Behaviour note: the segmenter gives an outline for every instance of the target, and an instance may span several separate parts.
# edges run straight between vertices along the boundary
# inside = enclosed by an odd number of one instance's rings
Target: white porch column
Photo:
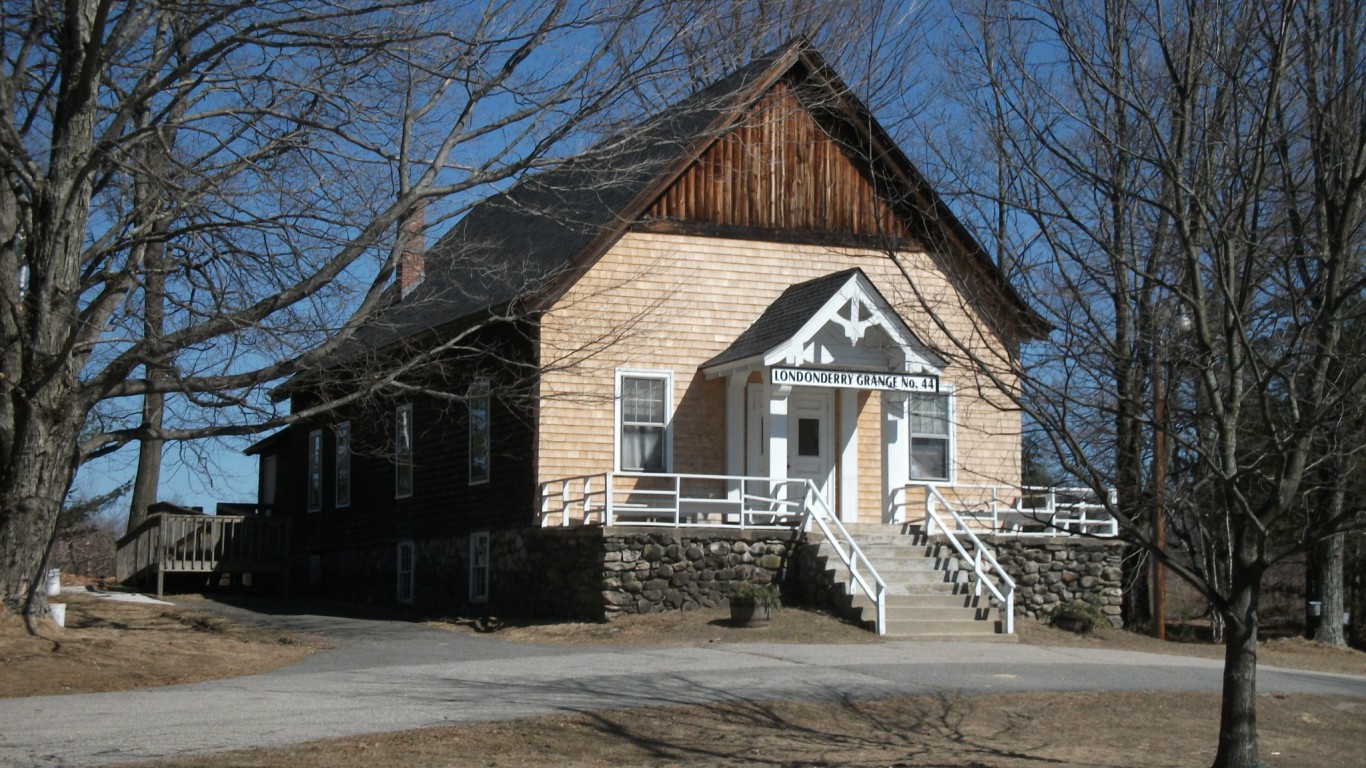
[[[905,522],[905,487],[909,477],[909,429],[907,409],[908,399],[904,393],[882,392],[882,438],[883,454],[882,458],[883,476],[883,523]]]
[[[858,514],[858,446],[857,431],[859,390],[839,390],[839,477],[838,481],[839,495],[839,517],[844,522],[855,522]]]
[[[788,417],[790,388],[770,385],[768,387],[769,419],[768,451],[769,461],[769,479],[775,482],[785,481],[788,477],[788,463],[789,459],[788,444],[789,421]]]
[[[725,457],[726,474],[733,476],[745,475],[745,391],[749,371],[731,373],[727,378],[725,402]],[[740,501],[743,490],[740,481],[727,484],[727,496],[732,501]]]

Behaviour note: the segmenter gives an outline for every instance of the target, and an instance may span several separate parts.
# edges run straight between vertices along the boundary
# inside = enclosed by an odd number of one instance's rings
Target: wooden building
[[[882,626],[886,587],[856,542],[862,532],[977,528],[995,532],[1037,515],[1020,515],[1020,415],[966,363],[964,355],[1013,360],[1022,342],[1048,330],[866,110],[815,52],[800,42],[782,48],[582,154],[481,203],[427,252],[415,236],[386,310],[348,354],[285,388],[296,410],[435,349],[435,362],[404,372],[413,385],[272,436],[250,449],[261,457],[261,505],[291,520],[297,585],[370,600],[426,603],[479,611],[481,606],[589,616],[709,604],[741,582],[783,579],[786,588],[829,597],[830,590],[798,586],[795,560],[811,538],[845,541],[837,553],[850,577],[846,608],[864,600],[865,619]],[[961,530],[956,552],[981,561],[982,540]],[[972,526],[950,520],[958,512],[974,517]]]

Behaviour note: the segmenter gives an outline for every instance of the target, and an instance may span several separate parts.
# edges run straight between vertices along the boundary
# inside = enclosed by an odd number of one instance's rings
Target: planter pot
[[[735,627],[750,628],[760,628],[769,626],[770,621],[771,607],[758,605],[754,600],[748,600],[741,598],[730,598],[729,602],[731,615],[731,625]]]

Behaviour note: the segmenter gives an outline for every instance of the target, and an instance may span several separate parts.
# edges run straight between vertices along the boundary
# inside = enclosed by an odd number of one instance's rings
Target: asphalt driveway
[[[1034,691],[1131,690],[1218,691],[1221,665],[1213,660],[1139,653],[976,642],[908,641],[871,645],[718,644],[701,648],[553,646],[506,643],[493,636],[471,636],[381,617],[328,615],[318,610],[282,615],[218,605],[198,605],[247,621],[324,635],[334,646],[287,668],[244,678],[127,692],[0,700],[0,764],[16,766],[82,766],[256,746],[278,746],[321,738],[576,711],[736,700],[865,698],[959,692],[971,694]],[[1263,668],[1258,681],[1260,691],[1366,697],[1366,678]]]

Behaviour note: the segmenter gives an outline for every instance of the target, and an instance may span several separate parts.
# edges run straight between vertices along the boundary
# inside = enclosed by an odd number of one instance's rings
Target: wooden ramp
[[[239,574],[278,573],[287,574],[289,543],[289,521],[281,521],[258,515],[203,515],[185,509],[185,513],[159,512],[150,515],[141,525],[118,540],[116,551],[116,572],[119,582],[125,584],[146,583],[155,578],[157,596],[163,595],[165,573]]]

